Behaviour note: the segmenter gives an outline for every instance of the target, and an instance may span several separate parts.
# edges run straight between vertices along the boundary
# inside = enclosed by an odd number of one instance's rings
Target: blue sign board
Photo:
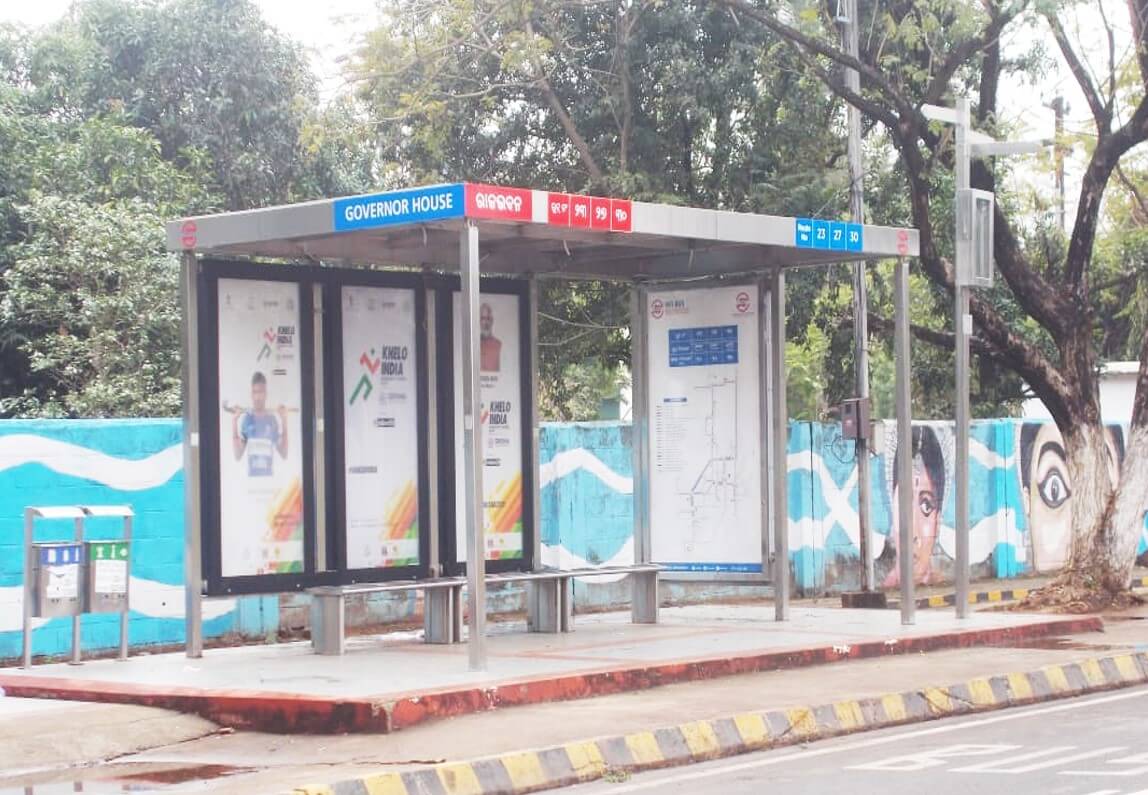
[[[39,550],[41,566],[53,566],[74,565],[80,563],[81,549],[79,544],[73,545],[41,546]]]
[[[796,218],[795,223],[795,246],[799,248],[809,248],[829,250],[862,252],[864,245],[862,224]]]
[[[795,221],[795,246],[801,248],[813,248],[813,220],[804,218],[797,218]]]
[[[847,251],[858,252],[863,251],[863,225],[850,222],[847,226]]]
[[[345,231],[433,221],[454,218],[463,218],[465,209],[463,183],[451,184],[339,199],[334,202],[334,231]]]
[[[722,364],[736,364],[738,360],[737,325],[673,329],[669,329],[669,367],[683,367]]]
[[[830,248],[834,250],[846,250],[847,228],[847,224],[843,222],[831,222],[830,229]]]
[[[815,220],[813,223],[813,247],[820,249],[830,249],[830,234],[831,222],[827,221]]]

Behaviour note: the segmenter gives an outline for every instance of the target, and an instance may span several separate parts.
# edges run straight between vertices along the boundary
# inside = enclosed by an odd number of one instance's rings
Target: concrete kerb
[[[1019,588],[992,589],[969,593],[968,604],[984,604],[999,603],[1023,600],[1037,588],[1034,587]],[[947,593],[928,596],[917,599],[915,603],[918,609],[953,607],[956,603],[955,593]],[[1129,587],[1134,590],[1148,588],[1148,575],[1134,577]],[[887,605],[891,609],[899,609],[900,601],[890,600]]]
[[[1060,635],[1103,631],[1103,621],[1097,616],[1085,616],[996,628],[957,631],[891,640],[743,654],[717,658],[685,659],[633,667],[579,672],[479,686],[385,696],[336,698],[269,691],[216,690],[28,675],[0,675],[0,686],[13,696],[146,705],[200,715],[224,727],[279,733],[335,734],[353,732],[388,733],[431,720],[520,705],[572,700],[742,674],[786,669],[858,659],[981,646]]]
[[[449,795],[515,795],[596,780],[612,772],[628,773],[680,765],[900,725],[1038,703],[1148,683],[1148,653],[1138,652],[1046,667],[1032,671],[979,678],[957,684],[815,706],[806,706],[692,722],[655,730],[569,743],[563,745],[398,772],[387,772],[322,785],[300,786],[292,795],[414,795],[422,792]]]

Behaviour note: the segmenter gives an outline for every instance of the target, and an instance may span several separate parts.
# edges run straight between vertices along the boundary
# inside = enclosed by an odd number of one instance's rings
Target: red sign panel
[[[186,249],[194,249],[197,243],[197,226],[194,221],[188,220],[181,225],[181,240],[182,246]]]
[[[528,189],[511,188],[467,183],[465,187],[465,200],[466,216],[473,218],[482,218],[498,220],[529,221],[533,220],[532,191]]]
[[[591,216],[591,200],[589,196],[571,195],[571,226],[578,227],[589,228]]]
[[[908,231],[903,229],[897,230],[897,249],[899,254],[906,255],[909,250],[909,238]]]
[[[591,200],[591,228],[596,230],[609,231],[611,220],[611,199],[594,197]]]
[[[554,225],[561,225],[566,226],[570,225],[571,199],[570,195],[561,193],[548,193],[548,223]]]
[[[618,199],[613,199],[611,203],[612,214],[611,219],[611,230],[618,232],[630,232],[632,228],[632,206],[630,200]]]

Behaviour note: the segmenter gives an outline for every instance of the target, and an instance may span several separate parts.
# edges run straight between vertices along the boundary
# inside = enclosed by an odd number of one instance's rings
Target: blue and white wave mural
[[[974,422],[970,442],[970,550],[974,576],[1004,578],[1056,570],[1063,563],[1071,514],[1071,492],[1055,426],[1009,419]],[[630,425],[614,423],[544,424],[541,434],[542,534],[544,563],[566,567],[633,562],[632,454]],[[790,561],[796,586],[803,595],[858,587],[859,552],[857,468],[852,441],[841,439],[838,426],[794,421],[789,427],[788,462]],[[918,557],[914,572],[917,583],[952,582],[955,551],[953,481],[953,432],[951,423],[918,423],[913,429],[913,535],[917,547],[931,551]],[[884,451],[869,460],[873,491],[871,548],[879,584],[897,585],[897,552],[893,527],[895,424],[882,422],[876,449]],[[1123,429],[1110,428],[1114,462],[1122,458]],[[1148,517],[1139,548],[1143,563],[1148,563]]]
[[[176,644],[184,642],[183,535],[184,528],[181,423],[177,420],[50,421],[5,421],[0,424],[0,659],[17,657],[21,650],[24,507],[40,505],[131,504],[136,514],[133,526],[130,635],[133,646]],[[278,598],[250,597],[242,599],[212,600],[204,604],[205,637],[214,638],[233,633],[255,637],[264,636],[278,627]],[[68,650],[71,639],[70,619],[34,619],[33,654],[59,654]],[[84,615],[81,636],[85,651],[113,648],[118,644],[118,615]],[[73,529],[71,521],[36,520],[36,541],[71,540]],[[88,520],[86,536],[95,539],[120,537],[120,520]]]
[[[136,512],[131,568],[132,592],[131,640],[134,647],[183,643],[183,475],[179,420],[118,420],[110,421],[0,421],[0,659],[18,658],[21,643],[23,510],[28,505],[130,504]],[[1055,569],[1063,559],[1072,493],[1055,427],[1012,420],[974,422],[970,454],[971,557],[975,576],[1004,578]],[[543,563],[569,568],[633,562],[633,481],[631,427],[622,423],[543,424],[539,437]],[[790,560],[798,592],[809,594],[852,588],[858,584],[857,473],[852,442],[840,437],[838,426],[796,422],[789,427],[788,452]],[[913,431],[914,538],[919,547],[932,551],[914,568],[917,582],[951,582],[954,555],[951,423],[921,423]],[[280,599],[257,596],[204,602],[205,637],[267,637],[280,627]],[[880,583],[896,584],[896,550],[892,530],[893,456],[882,452],[869,461],[874,497],[872,551]],[[32,646],[35,654],[62,654],[70,647],[70,619],[36,620]],[[81,620],[84,650],[111,649],[118,645],[118,616],[89,614]],[[72,523],[39,521],[36,528],[37,541],[69,540]],[[115,538],[121,532],[117,520],[90,520],[90,538]],[[892,423],[883,423],[876,450],[897,449]],[[1114,427],[1109,440],[1114,462],[1122,457],[1123,432]],[[1148,564],[1148,525],[1138,551]]]

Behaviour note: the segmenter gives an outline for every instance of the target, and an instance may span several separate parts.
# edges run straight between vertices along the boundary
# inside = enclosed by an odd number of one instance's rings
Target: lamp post
[[[1048,145],[1046,141],[1005,142],[971,129],[968,98],[957,98],[955,109],[923,104],[921,110],[927,119],[955,125],[956,229],[956,258],[954,299],[955,365],[955,466],[956,610],[957,618],[968,618],[969,574],[969,486],[968,467],[970,418],[969,397],[969,341],[973,328],[969,307],[970,290],[975,287],[990,287],[992,283],[994,193],[969,188],[971,158],[1033,153]]]

